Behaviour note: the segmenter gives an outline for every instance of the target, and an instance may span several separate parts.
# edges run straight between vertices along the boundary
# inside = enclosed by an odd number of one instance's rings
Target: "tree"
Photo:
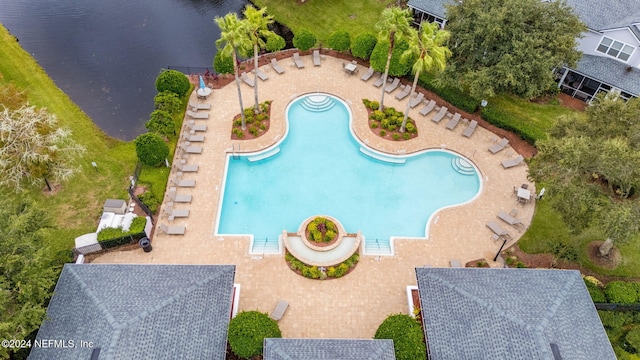
[[[247,31],[245,22],[240,21],[235,13],[229,13],[222,18],[217,16],[214,20],[221,31],[221,37],[216,41],[216,45],[219,50],[220,56],[231,57],[233,61],[233,70],[237,87],[242,125],[242,130],[246,130],[246,120],[243,109],[242,97],[238,73],[237,50],[246,51],[251,47],[251,43],[249,39],[246,35]]]
[[[24,105],[16,110],[11,110],[5,107],[0,114],[0,186],[14,188],[18,193],[27,185],[40,185],[43,181],[51,192],[51,188],[48,179],[59,181],[66,181],[78,172],[79,168],[72,165],[74,161],[86,150],[71,138],[71,130],[59,127],[56,116],[47,112],[44,108],[37,109],[33,106]]]
[[[163,70],[156,79],[155,85],[158,92],[168,91],[172,92],[176,94],[180,97],[184,97],[187,93],[190,88],[190,83],[187,77],[182,73],[175,70]]]
[[[308,30],[302,29],[299,33],[295,34],[293,38],[293,46],[303,51],[309,50],[310,48],[314,46],[316,42],[316,38],[314,34]]]
[[[229,322],[228,339],[232,352],[239,357],[248,359],[263,353],[263,343],[265,338],[282,338],[281,332],[276,321],[270,318],[267,314],[256,311],[242,311]]]
[[[349,33],[345,30],[337,30],[331,33],[327,41],[329,47],[335,50],[340,52],[348,50],[351,46],[351,42]]]
[[[47,213],[30,199],[23,199],[18,202],[13,202],[5,198],[0,209],[0,315],[0,339],[23,339],[38,328],[44,319],[46,310],[46,302],[50,297],[58,275],[60,271],[60,264],[51,262],[51,250],[43,240],[42,232],[50,225],[50,219]],[[7,348],[0,347],[0,358],[8,358]]]
[[[406,75],[409,73],[413,59],[409,59],[408,61],[403,61],[402,54],[410,47],[405,39],[397,41],[392,52],[392,56],[390,62],[389,61],[388,75],[401,77]],[[377,43],[371,54],[370,63],[371,67],[376,71],[383,73],[385,71],[385,67],[387,63],[387,56],[389,47],[389,43],[384,40]]]
[[[430,23],[422,25],[418,31],[412,31],[408,40],[409,48],[404,52],[402,56],[405,61],[412,57],[416,59],[413,65],[412,69],[415,75],[410,94],[414,94],[417,84],[419,76],[421,72],[441,72],[445,70],[447,58],[451,55],[450,51],[444,44],[449,40],[450,32],[443,30],[439,30],[439,25],[435,23]],[[404,132],[410,108],[410,102],[408,100],[400,132]]]
[[[176,93],[168,91],[164,91],[159,93],[154,97],[154,101],[155,109],[165,111],[171,114],[177,114],[182,108],[182,102]]]
[[[528,98],[537,97],[554,86],[553,69],[564,65],[575,66],[581,55],[576,49],[577,45],[576,38],[587,29],[564,1],[514,0],[466,0],[447,7],[447,29],[452,33],[451,40],[452,52],[451,65],[443,78],[447,83],[469,91],[472,96],[478,98],[487,98],[502,93],[509,93]]]
[[[397,40],[401,38],[410,31],[410,25],[411,15],[410,10],[406,9],[404,10],[397,7],[393,7],[389,8],[386,8],[382,11],[381,18],[376,24],[376,28],[378,31],[378,37],[382,40],[388,41],[389,45],[383,78],[383,82],[380,106],[380,110],[384,109],[385,83],[386,85],[393,50]]]
[[[214,63],[213,63],[215,71],[220,74],[233,74],[234,70],[233,58],[230,56],[226,56],[222,55],[222,52],[217,52],[214,58]]]
[[[168,112],[161,110],[154,110],[150,115],[150,119],[146,122],[145,126],[149,132],[153,132],[165,137],[169,137],[176,134],[175,129],[175,124],[172,117]]]
[[[403,360],[426,359],[426,348],[423,335],[422,330],[417,320],[408,315],[402,314],[395,314],[386,318],[378,328],[373,339],[389,339],[393,340],[396,358],[398,360]]]
[[[159,166],[166,159],[169,154],[169,149],[167,145],[159,135],[155,133],[146,133],[138,136],[134,141],[138,159],[144,164],[150,166]]]
[[[267,7],[258,10],[252,6],[247,6],[244,11],[247,34],[249,41],[253,44],[254,64],[254,113],[257,114],[261,112],[258,97],[258,63],[259,49],[264,49],[266,45],[263,39],[271,37],[276,34],[269,30],[268,31],[268,26],[274,22],[273,16],[266,14]]]
[[[266,49],[270,52],[277,52],[281,50],[286,46],[286,42],[283,37],[279,35],[274,33],[273,35],[268,37],[266,44]]]
[[[351,51],[352,55],[361,58],[365,60],[369,59],[374,48],[377,42],[377,38],[373,34],[369,33],[364,33],[357,36],[351,44]]]

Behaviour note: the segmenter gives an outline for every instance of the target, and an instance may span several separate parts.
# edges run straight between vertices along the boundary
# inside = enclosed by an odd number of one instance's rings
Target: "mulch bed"
[[[271,103],[270,101],[266,112],[261,113],[267,115],[266,119],[262,120],[259,124],[255,121],[250,123],[247,120],[246,125],[246,130],[242,130],[242,125],[233,125],[231,131],[231,140],[249,140],[253,139],[258,138],[267,133],[270,127],[270,119]],[[244,133],[244,137],[240,138],[234,133],[234,129],[238,129]],[[256,127],[258,130],[258,134],[254,135],[248,130],[252,127]],[[241,114],[237,114],[233,119],[233,124],[237,120],[241,118]],[[264,130],[260,129],[260,125],[264,125],[265,129]]]

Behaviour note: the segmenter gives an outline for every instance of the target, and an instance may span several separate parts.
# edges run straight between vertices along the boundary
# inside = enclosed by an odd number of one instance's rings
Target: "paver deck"
[[[301,56],[306,68],[297,70],[291,59],[279,60],[286,73],[279,75],[268,66],[262,66],[261,70],[269,75],[269,80],[258,83],[260,101],[273,100],[271,127],[266,135],[251,141],[231,141],[231,119],[240,111],[235,82],[215,91],[206,101],[211,104],[210,119],[195,121],[207,125],[202,154],[189,154],[188,163],[200,165],[198,173],[184,173],[183,178],[196,179],[196,186],[186,190],[194,196],[191,204],[174,204],[175,208],[191,209],[189,217],[170,221],[161,215],[157,222],[186,226],[186,235],[170,236],[156,232],[153,237],[153,251],[147,254],[140,250],[108,253],[96,259],[96,263],[193,264],[235,264],[237,268],[235,281],[241,285],[239,310],[259,310],[268,314],[281,298],[291,305],[279,323],[284,337],[301,338],[371,338],[379,325],[389,314],[408,312],[405,286],[416,285],[414,268],[423,266],[448,267],[452,258],[465,262],[483,258],[490,262],[502,244],[491,239],[492,232],[484,225],[488,220],[497,220],[496,215],[501,210],[519,209],[518,216],[528,228],[533,215],[534,203],[518,205],[513,194],[513,187],[527,182],[527,166],[504,170],[500,162],[514,156],[510,148],[493,156],[488,150],[493,134],[479,127],[470,139],[461,136],[464,126],[451,130],[446,129],[444,123],[437,124],[429,120],[434,113],[424,117],[418,113],[420,106],[410,110],[410,116],[417,121],[420,136],[408,141],[396,142],[380,139],[368,129],[366,112],[361,99],[379,100],[382,91],[372,85],[373,81],[363,82],[358,75],[348,75],[342,68],[343,60],[326,56],[319,67],[312,66],[312,56]],[[312,92],[327,92],[342,98],[352,108],[354,132],[362,141],[377,150],[392,153],[410,153],[430,148],[445,148],[462,154],[474,163],[480,171],[483,182],[481,193],[472,203],[443,210],[433,216],[428,239],[410,239],[394,241],[395,256],[363,256],[353,272],[341,279],[324,281],[310,280],[297,275],[288,269],[282,255],[250,256],[248,237],[215,236],[214,232],[227,154],[235,143],[243,152],[260,150],[270,146],[285,134],[285,108],[290,101],[300,95]],[[408,99],[396,100],[394,94],[385,94],[385,105],[404,110]],[[253,89],[242,83],[243,107],[252,106]],[[522,234],[509,228],[515,242]],[[191,102],[198,102],[194,93]]]

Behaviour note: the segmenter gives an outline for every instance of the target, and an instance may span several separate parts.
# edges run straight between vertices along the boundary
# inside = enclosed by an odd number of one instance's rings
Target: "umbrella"
[[[202,75],[199,75],[199,85],[200,89],[204,89],[206,87],[205,84],[204,80]]]
[[[199,77],[199,88],[197,91],[197,95],[201,97],[206,97],[211,94],[211,89],[205,86],[205,83],[203,78],[201,74]]]

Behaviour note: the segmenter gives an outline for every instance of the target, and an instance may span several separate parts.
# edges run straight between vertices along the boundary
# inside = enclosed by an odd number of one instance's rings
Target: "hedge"
[[[97,235],[97,241],[105,248],[110,248],[128,244],[131,244],[136,242],[147,235],[144,231],[147,219],[143,216],[134,218],[130,227],[129,231],[123,231],[122,227],[116,228],[103,228]]]
[[[605,303],[606,301],[606,297],[602,289],[598,286],[592,282],[585,279],[584,281],[588,291],[594,303]]]
[[[263,354],[263,343],[265,338],[281,338],[282,334],[276,321],[270,318],[267,314],[256,311],[242,311],[229,322],[228,335],[228,341],[232,351],[236,355],[242,358],[248,359],[254,356]]]
[[[426,347],[423,335],[422,329],[417,320],[406,314],[395,314],[388,317],[384,320],[375,333],[374,339],[389,339],[393,340],[396,358],[398,360],[405,360],[426,359]]]
[[[351,45],[351,41],[350,36],[348,32],[344,30],[336,30],[330,35],[327,41],[329,47],[335,50],[340,52],[345,51],[349,49]]]
[[[410,71],[414,61],[414,58],[402,60],[402,55],[409,47],[408,43],[404,40],[401,40],[396,42],[392,52],[392,56],[390,62],[388,76],[402,76],[407,75]],[[381,41],[376,44],[371,54],[370,63],[371,67],[382,74],[385,70],[388,54],[389,46],[390,46],[388,41]]]
[[[638,302],[638,292],[640,289],[640,283],[635,283],[619,281],[612,281],[606,285],[604,291],[607,299],[609,303],[624,304],[634,304]]]
[[[433,91],[449,103],[458,108],[469,113],[474,113],[481,102],[456,88],[450,87],[440,87],[435,85],[432,76],[427,73],[420,74],[420,76],[418,81],[419,85],[426,89]]]
[[[481,117],[488,122],[498,127],[517,134],[524,140],[533,145],[538,140],[546,138],[545,132],[537,126],[529,124],[520,120],[513,119],[513,117],[507,113],[503,112],[498,108],[490,104],[481,111]]]
[[[364,33],[357,36],[351,44],[351,52],[353,56],[366,60],[370,58],[372,52],[377,43],[377,39],[376,36],[370,33]]]

